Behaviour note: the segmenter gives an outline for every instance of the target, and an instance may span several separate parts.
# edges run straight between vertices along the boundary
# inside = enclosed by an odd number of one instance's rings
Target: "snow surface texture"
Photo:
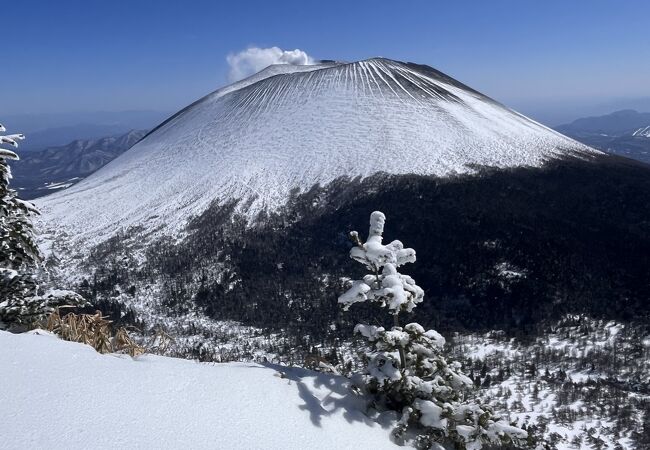
[[[384,428],[361,413],[365,402],[348,395],[348,380],[300,369],[240,363],[214,365],[148,355],[134,359],[121,355],[100,355],[88,346],[63,341],[42,331],[18,335],[0,331],[0,365],[3,382],[8,388],[0,391],[0,415],[3,419],[2,447],[7,449],[36,448],[138,448],[308,449],[397,448],[389,439],[390,428]]]
[[[431,68],[382,59],[371,59],[353,63],[330,63],[306,66],[283,65],[270,67],[251,77],[212,93],[181,111],[158,127],[123,155],[77,185],[37,201],[44,215],[45,229],[62,229],[77,242],[96,243],[129,226],[142,226],[147,230],[162,229],[169,234],[182,230],[189,217],[203,212],[213,200],[254,199],[245,211],[251,218],[262,209],[273,209],[285,203],[292,189],[306,190],[317,183],[324,184],[342,176],[369,176],[378,172],[445,176],[457,173],[472,173],[472,164],[498,167],[537,166],[552,158],[570,154],[596,152],[513,111]]]

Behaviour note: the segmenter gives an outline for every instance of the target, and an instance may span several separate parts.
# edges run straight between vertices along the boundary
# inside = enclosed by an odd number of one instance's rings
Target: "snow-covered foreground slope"
[[[250,218],[264,208],[273,209],[283,204],[294,189],[307,190],[317,183],[325,184],[341,176],[368,176],[376,173],[438,175],[472,172],[474,165],[502,167],[537,166],[553,158],[592,150],[517,113],[431,68],[383,59],[372,59],[348,64],[336,63],[302,67],[271,67],[248,79],[214,92],[186,108],[158,127],[129,151],[87,179],[67,190],[47,197],[36,203],[43,210],[46,227],[61,229],[77,242],[96,243],[129,226],[142,226],[147,231],[163,228],[172,233],[182,228],[190,216],[203,212],[212,201],[253,200],[244,209]]]
[[[146,355],[135,359],[119,355],[100,355],[88,346],[62,341],[50,335],[24,334],[16,335],[0,331],[0,374],[5,387],[0,393],[0,416],[3,420],[0,447],[10,449],[45,448],[136,448],[309,449],[396,448],[389,439],[389,428],[383,428],[363,415],[364,401],[349,395],[346,379],[298,369],[242,363],[212,365],[184,360]]]

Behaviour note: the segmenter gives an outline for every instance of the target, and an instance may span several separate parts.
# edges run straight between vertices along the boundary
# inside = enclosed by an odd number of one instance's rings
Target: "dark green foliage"
[[[137,295],[136,280],[142,279],[142,274],[138,274],[137,265],[132,256],[132,249],[127,243],[125,234],[118,234],[99,245],[93,249],[85,262],[87,269],[94,275],[89,279],[84,279],[77,287],[78,292],[89,301],[87,305],[79,312],[91,314],[98,310],[111,321],[114,326],[134,326],[138,328],[143,328],[143,323],[137,319],[133,309],[125,304],[124,299],[132,299]]]
[[[589,161],[574,159],[549,163],[546,167],[503,170],[481,169],[481,175],[446,178],[378,175],[365,179],[342,179],[296,196],[277,213],[261,215],[253,226],[247,228],[243,218],[234,213],[237,204],[215,205],[189,224],[190,235],[179,245],[161,242],[149,250],[149,273],[159,274],[166,283],[166,301],[174,309],[192,300],[215,318],[236,320],[263,327],[282,328],[298,335],[310,334],[317,341],[331,334],[329,324],[349,325],[361,320],[384,324],[361,306],[350,319],[341,318],[335,298],[342,290],[340,277],[360,272],[345,255],[349,245],[345,230],[364,228],[369,212],[378,209],[397,219],[385,239],[399,236],[405,245],[418,244],[418,262],[405,270],[425,289],[427,300],[418,315],[424,326],[442,330],[503,328],[518,333],[530,333],[541,320],[559,317],[569,312],[586,312],[594,316],[633,320],[648,319],[650,291],[650,169],[645,165],[618,158],[602,156]]]
[[[36,305],[26,299],[35,295],[37,288],[33,273],[41,258],[39,250],[34,238],[31,217],[37,212],[34,206],[17,198],[16,192],[9,187],[11,176],[8,160],[18,160],[17,155],[11,151],[0,149],[0,323],[5,326],[22,325],[31,317],[37,316]],[[7,140],[17,146],[15,139],[22,139],[21,135],[13,135]]]
[[[7,160],[18,161],[18,156],[11,151],[0,149],[0,327],[23,331],[40,323],[56,308],[65,305],[83,305],[85,300],[77,294],[69,291],[50,290],[44,293],[40,291],[35,275],[43,259],[35,239],[32,219],[38,212],[34,205],[19,199],[16,192],[9,187],[11,172]],[[17,146],[17,140],[22,140],[24,136],[17,134],[1,137],[1,143]],[[5,128],[0,126],[2,132]]]

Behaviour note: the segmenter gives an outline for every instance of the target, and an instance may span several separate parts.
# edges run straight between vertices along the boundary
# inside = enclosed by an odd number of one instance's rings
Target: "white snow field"
[[[142,226],[145,231],[173,233],[183,228],[189,217],[203,212],[213,200],[254,199],[251,203],[242,202],[241,208],[251,217],[264,208],[272,209],[284,204],[293,189],[307,190],[316,183],[325,184],[341,176],[364,177],[380,172],[395,174],[422,174],[442,176],[474,172],[473,165],[500,167],[538,166],[550,159],[570,154],[587,155],[595,151],[509,109],[487,97],[428,67],[377,58],[351,63],[330,63],[308,66],[272,66],[253,76],[210,94],[184,109],[162,124],[127,152],[79,184],[36,201],[42,211],[45,230],[61,230],[75,244],[94,244],[129,226]]]
[[[179,359],[145,355],[134,359],[121,355],[102,355],[85,345],[63,341],[43,331],[17,335],[0,331],[0,374],[4,387],[0,393],[0,415],[2,422],[1,449],[61,449],[82,448],[111,449],[153,449],[176,448],[203,449],[314,449],[398,448],[389,439],[390,428],[381,426],[363,414],[364,401],[348,395],[347,379],[299,369],[243,363],[208,364]]]

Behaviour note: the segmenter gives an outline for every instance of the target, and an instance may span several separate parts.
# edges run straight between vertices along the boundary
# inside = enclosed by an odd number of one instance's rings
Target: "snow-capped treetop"
[[[407,263],[415,262],[416,258],[415,251],[410,248],[404,249],[402,242],[397,239],[386,246],[382,245],[384,227],[386,218],[384,214],[379,211],[374,211],[370,217],[370,223],[369,236],[367,242],[351,249],[350,254],[351,258],[360,262],[368,267],[369,270],[376,271],[387,264],[391,264],[397,267]],[[357,232],[352,232],[350,237],[360,244]]]
[[[401,241],[395,240],[387,245],[382,245],[384,227],[386,218],[382,212],[376,211],[371,214],[368,240],[362,244],[357,231],[350,232],[351,239],[357,244],[350,251],[350,257],[363,264],[371,273],[366,275],[362,280],[354,281],[349,290],[339,297],[338,302],[347,310],[352,304],[367,301],[372,301],[390,309],[391,313],[395,315],[402,311],[410,312],[423,298],[424,292],[410,276],[401,274],[397,271],[397,267],[409,263],[415,262],[416,258],[415,251],[411,248],[405,248]]]

